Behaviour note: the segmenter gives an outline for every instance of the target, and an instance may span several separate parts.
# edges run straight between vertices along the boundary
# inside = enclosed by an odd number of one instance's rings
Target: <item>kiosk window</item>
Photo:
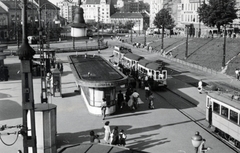
[[[220,108],[219,104],[215,103],[213,103],[213,112],[215,112],[219,114],[220,110]]]
[[[230,120],[234,122],[234,123],[238,123],[238,113],[234,112],[236,111],[230,110]]]
[[[223,106],[221,106],[221,115],[227,117],[228,117],[228,108],[227,108]]]

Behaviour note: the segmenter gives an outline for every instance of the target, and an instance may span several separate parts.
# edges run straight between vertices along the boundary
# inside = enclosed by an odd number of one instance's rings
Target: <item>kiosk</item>
[[[106,111],[106,115],[113,114],[116,110],[116,98],[117,90],[121,85],[125,85],[127,82],[127,76],[126,76],[112,65],[112,64],[100,56],[94,55],[90,55],[84,54],[86,55],[71,55],[68,57],[70,64],[70,66],[76,79],[76,83],[78,87],[81,91],[81,94],[83,97],[89,112],[96,115],[101,115],[101,106],[103,102],[103,99],[106,99],[107,107]]]

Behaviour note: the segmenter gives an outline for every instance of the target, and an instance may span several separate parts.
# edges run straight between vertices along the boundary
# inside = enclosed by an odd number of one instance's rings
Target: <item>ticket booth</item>
[[[53,89],[52,87],[53,91],[53,93],[52,91],[54,97],[60,97],[62,96],[61,87],[61,74],[59,70],[58,69],[54,69],[52,72],[52,83]]]

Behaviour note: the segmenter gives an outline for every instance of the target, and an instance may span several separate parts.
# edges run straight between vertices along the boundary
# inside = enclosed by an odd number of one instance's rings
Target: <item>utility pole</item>
[[[225,66],[225,62],[226,50],[226,33],[227,35],[226,29],[226,25],[224,25],[224,38],[223,49],[223,53],[222,66],[222,70]]]
[[[201,34],[201,30],[200,17],[199,20],[199,27],[198,36],[200,39]],[[199,0],[199,7],[201,4],[201,0]]]
[[[23,138],[23,145],[24,153],[28,153],[29,152],[33,153],[37,153],[36,137],[35,116],[35,109],[34,98],[33,87],[32,66],[32,59],[35,52],[28,43],[27,36],[27,13],[26,8],[27,0],[22,0],[23,7],[22,10],[22,23],[23,21],[22,29],[23,33],[22,38],[22,44],[17,53],[21,62],[20,66],[21,70],[22,91],[22,116],[23,126],[20,132],[22,134]]]
[[[100,7],[98,7],[98,52],[100,55],[100,45],[99,32],[100,24],[99,26],[100,22]]]
[[[41,16],[41,0],[38,0],[38,5],[39,5],[38,9],[39,15],[39,47],[40,57],[41,77],[41,93],[40,97],[41,99],[41,103],[42,103],[46,102],[47,104],[47,92],[46,75],[46,70],[45,66],[46,66],[44,57],[43,40],[42,33]]]
[[[187,59],[188,55],[188,35],[189,27],[190,26],[186,25],[187,35],[186,42],[186,46],[185,59]]]

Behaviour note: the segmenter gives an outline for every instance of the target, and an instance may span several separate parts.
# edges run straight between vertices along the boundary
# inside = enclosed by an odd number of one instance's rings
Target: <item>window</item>
[[[223,106],[221,106],[221,115],[225,117],[228,117],[228,108],[227,108]]]
[[[238,123],[238,113],[234,112],[236,111],[230,110],[230,120],[235,123]]]
[[[213,105],[213,112],[218,113],[218,115],[220,111],[220,107],[219,104],[218,104],[214,102]]]

